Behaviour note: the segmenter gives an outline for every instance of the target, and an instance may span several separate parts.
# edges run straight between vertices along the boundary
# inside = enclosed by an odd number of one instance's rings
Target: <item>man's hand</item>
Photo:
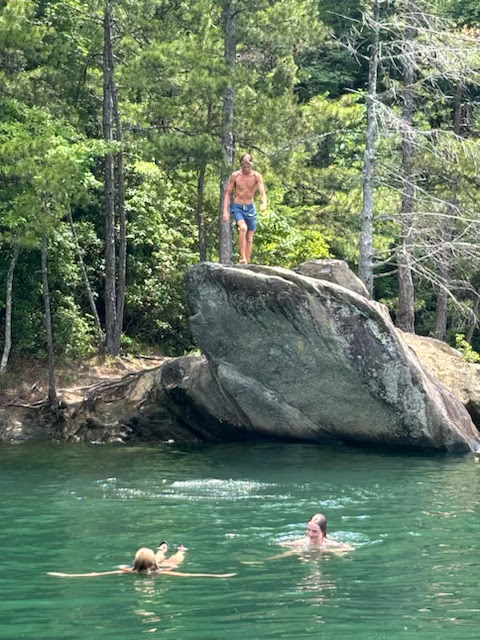
[[[261,212],[265,212],[267,209],[267,205],[266,203],[262,203],[260,206],[260,210]]]
[[[228,211],[226,212],[224,212],[222,216],[222,220],[225,222],[228,222],[229,218],[229,214]]]

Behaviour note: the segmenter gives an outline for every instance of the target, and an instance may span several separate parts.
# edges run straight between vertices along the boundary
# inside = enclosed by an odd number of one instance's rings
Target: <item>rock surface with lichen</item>
[[[72,403],[64,402],[55,416],[29,406],[0,409],[0,441],[37,437],[76,441],[100,442],[172,440],[191,443],[272,437],[313,442],[344,442],[458,451],[479,451],[480,436],[464,406],[474,407],[478,379],[471,367],[450,390],[436,378],[444,372],[435,351],[448,349],[454,371],[461,370],[454,361],[459,355],[441,342],[404,335],[393,327],[387,308],[371,300],[343,262],[331,261],[324,265],[316,261],[302,265],[297,273],[285,269],[260,266],[234,267],[200,262],[186,274],[185,280],[191,329],[204,355],[167,359],[161,366],[95,385],[86,392],[83,399]],[[428,362],[424,369],[415,353]],[[425,344],[432,353],[425,356]]]
[[[192,332],[206,357],[200,385],[194,377],[178,383],[195,405],[200,406],[216,419],[245,431],[309,441],[344,441],[456,450],[478,450],[479,435],[467,412],[457,398],[425,369],[397,332],[389,318],[365,297],[335,283],[301,275],[285,269],[260,266],[232,267],[202,262],[188,272],[185,280]]]

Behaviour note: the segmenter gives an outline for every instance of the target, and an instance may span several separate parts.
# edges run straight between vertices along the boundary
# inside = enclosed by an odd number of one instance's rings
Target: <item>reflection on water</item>
[[[322,562],[326,562],[325,558],[313,557],[311,553],[309,557],[301,557],[299,560],[308,566],[308,573],[297,583],[296,590],[298,594],[305,594],[305,602],[318,606],[327,602],[335,597],[336,585],[335,580],[325,576],[322,570]]]
[[[139,608],[134,608],[133,611],[136,616],[138,616],[142,625],[146,625],[147,629],[142,630],[144,633],[149,632],[153,633],[158,630],[158,626],[153,626],[163,622],[162,617],[157,613],[158,601],[165,589],[161,587],[161,583],[155,576],[135,576],[133,584],[136,598],[134,599]],[[149,605],[152,608],[146,609]]]
[[[173,446],[24,445],[0,445],[0,489],[2,497],[0,528],[3,586],[0,608],[3,639],[44,638],[51,640],[105,640],[136,637],[144,633],[162,640],[215,640],[276,639],[395,640],[406,635],[417,640],[476,640],[480,613],[477,594],[477,551],[480,526],[478,495],[480,467],[473,458],[431,457],[290,444],[241,444],[179,449]],[[49,571],[81,572],[112,569],[120,564],[129,564],[140,545],[154,548],[163,540],[190,547],[182,570],[190,572],[238,572],[234,579],[218,579],[157,576],[114,575],[91,579],[60,579],[45,575]],[[281,553],[283,542],[302,536],[311,514],[321,511],[329,516],[329,537],[352,544],[357,550],[348,554],[303,554],[266,561],[268,557]],[[29,558],[26,565],[19,561],[19,548]]]

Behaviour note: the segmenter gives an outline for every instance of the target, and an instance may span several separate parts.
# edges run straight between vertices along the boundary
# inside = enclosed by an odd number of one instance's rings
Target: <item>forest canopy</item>
[[[225,180],[245,151],[252,151],[256,168],[264,176],[269,209],[261,215],[255,240],[253,262],[291,268],[309,259],[334,258],[346,260],[372,290],[374,297],[387,304],[400,328],[479,350],[480,253],[478,244],[480,217],[479,138],[480,8],[475,0],[196,0],[0,0],[0,326],[1,374],[6,370],[9,357],[73,361],[103,350],[112,354],[150,350],[179,355],[194,347],[186,318],[182,279],[187,268],[200,260],[238,262],[228,245],[230,230],[219,223]]]

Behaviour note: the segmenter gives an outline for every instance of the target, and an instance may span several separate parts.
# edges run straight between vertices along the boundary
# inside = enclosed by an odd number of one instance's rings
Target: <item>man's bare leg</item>
[[[247,262],[246,254],[247,232],[247,226],[244,220],[240,220],[237,224],[238,228],[238,233],[239,255],[239,260],[240,264],[246,264]]]
[[[254,233],[256,233],[253,231],[247,231],[246,237],[245,256],[247,265],[250,262],[250,258],[252,251]]]

